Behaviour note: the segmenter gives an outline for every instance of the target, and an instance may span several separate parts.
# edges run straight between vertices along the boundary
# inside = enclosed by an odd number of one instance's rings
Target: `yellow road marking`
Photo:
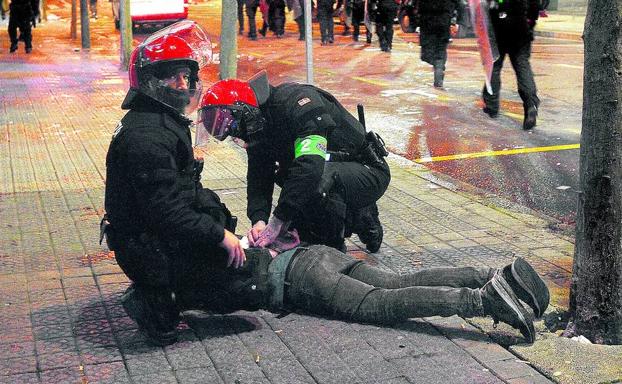
[[[454,98],[447,96],[443,95],[439,95],[438,98],[439,101],[443,101],[443,102],[455,100]]]
[[[519,154],[532,153],[578,149],[581,144],[565,144],[567,145],[562,145],[542,147],[522,148],[503,150],[478,152],[461,154],[429,157],[415,159],[414,162],[419,163],[423,163],[454,160],[487,157],[510,155]]]
[[[323,68],[319,68],[315,70],[318,71],[316,72],[332,75],[336,74],[335,73],[335,72],[331,70]]]
[[[371,84],[375,85],[384,86],[389,86],[390,84],[386,82],[378,80],[367,79],[363,77],[355,76],[353,76],[352,79]]]

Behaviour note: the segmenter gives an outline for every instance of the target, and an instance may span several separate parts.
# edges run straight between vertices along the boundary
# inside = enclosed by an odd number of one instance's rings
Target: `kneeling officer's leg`
[[[179,310],[175,301],[175,297],[170,285],[170,251],[155,237],[144,234],[137,237],[119,238],[110,229],[107,233],[109,245],[115,250],[115,257],[120,267],[133,282],[132,286],[125,292],[121,299],[124,308],[128,314],[138,325],[140,329],[151,342],[156,345],[166,345],[174,343],[177,338],[176,327],[179,321]]]

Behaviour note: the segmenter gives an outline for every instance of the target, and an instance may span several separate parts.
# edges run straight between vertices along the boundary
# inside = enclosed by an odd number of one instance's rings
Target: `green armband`
[[[316,155],[320,156],[325,159],[326,158],[327,144],[327,140],[325,137],[318,135],[312,135],[296,139],[294,146],[295,146],[295,158],[306,155]]]

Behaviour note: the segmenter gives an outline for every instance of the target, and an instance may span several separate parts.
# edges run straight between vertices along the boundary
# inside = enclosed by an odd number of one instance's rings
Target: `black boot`
[[[369,252],[374,253],[378,251],[382,245],[383,235],[383,229],[379,219],[379,212],[376,203],[360,209],[356,216],[355,222],[358,228],[355,231],[358,235],[360,239],[366,246],[366,248]]]
[[[353,31],[352,35],[353,41],[358,42],[359,40],[360,27],[357,25],[355,26],[353,26]]]
[[[436,66],[434,68],[434,87],[437,88],[441,88],[443,87],[444,77],[444,71],[442,67]]]
[[[495,324],[501,321],[519,330],[528,343],[533,343],[535,339],[535,331],[532,318],[528,311],[522,305],[514,294],[512,289],[501,273],[497,271],[491,280],[480,289],[484,314],[492,317]]]
[[[543,315],[549,304],[550,298],[550,294],[548,289],[544,282],[530,264],[525,260],[521,258],[516,258],[512,264],[508,265],[502,269],[503,276],[519,299],[529,305],[533,310],[535,317],[539,318]]]
[[[525,130],[529,130],[533,129],[536,125],[537,116],[538,114],[538,110],[536,106],[530,106],[525,113],[525,116],[523,124],[523,129]]]
[[[434,60],[433,64],[434,72],[434,87],[438,88],[442,88],[443,86],[444,77],[445,65],[445,61],[443,60]]]
[[[487,106],[486,106],[482,108],[483,112],[489,115],[489,117],[493,118],[497,118],[498,116],[498,110],[494,110],[491,108]]]
[[[11,53],[15,52],[18,48],[18,44],[16,43],[11,43],[10,48],[10,53]]]
[[[157,346],[164,346],[172,344],[177,341],[177,333],[176,328],[179,321],[179,312],[173,298],[173,292],[165,289],[145,289],[136,287],[132,284],[121,297],[122,305],[129,317],[133,319],[138,325],[142,333],[147,337],[148,341]]]

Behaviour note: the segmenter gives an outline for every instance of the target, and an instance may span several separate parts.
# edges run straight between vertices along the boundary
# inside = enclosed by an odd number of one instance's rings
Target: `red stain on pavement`
[[[114,251],[104,251],[93,254],[86,254],[79,258],[80,263],[84,266],[88,266],[99,263],[103,261],[110,261],[115,260],[115,255]]]

